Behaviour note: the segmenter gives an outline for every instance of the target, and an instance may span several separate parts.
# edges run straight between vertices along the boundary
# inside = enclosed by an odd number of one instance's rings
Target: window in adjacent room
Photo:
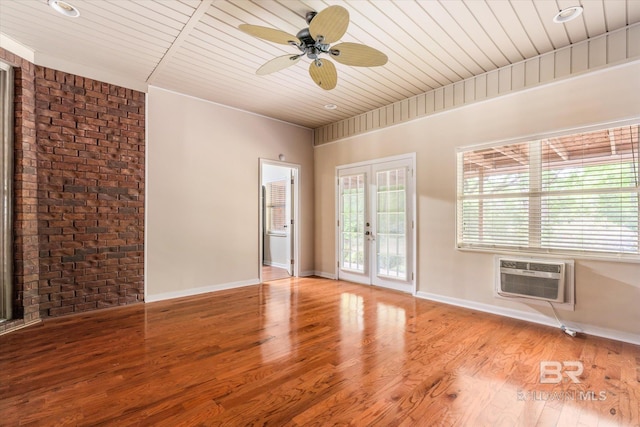
[[[0,154],[0,210],[2,217],[0,225],[0,321],[11,318],[12,298],[12,265],[13,261],[12,248],[12,204],[13,150],[13,111],[12,107],[13,99],[13,77],[12,68],[7,64],[0,62]]]
[[[266,223],[266,232],[270,234],[286,235],[286,193],[288,181],[286,180],[280,180],[278,181],[268,182],[265,186],[265,193],[266,207],[265,211]]]
[[[521,142],[458,150],[457,205],[457,247],[465,248],[519,250],[548,253],[595,254],[637,258],[639,254],[639,208],[638,123],[612,128]]]

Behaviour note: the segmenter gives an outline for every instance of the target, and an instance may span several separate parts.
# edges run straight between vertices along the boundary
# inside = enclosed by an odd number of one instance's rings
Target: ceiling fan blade
[[[345,42],[336,45],[330,49],[334,59],[341,64],[352,66],[370,67],[379,66],[386,64],[389,58],[383,53],[376,49],[369,46],[355,43]],[[335,51],[339,51],[339,55],[335,55]]]
[[[346,32],[349,22],[349,14],[346,9],[338,5],[334,5],[327,8],[318,13],[311,21],[309,25],[309,31],[314,40],[318,41],[318,37],[322,36],[323,39],[322,43],[329,44],[339,40]]]
[[[314,82],[323,89],[330,90],[336,87],[337,83],[337,72],[334,64],[326,59],[319,59],[310,63],[309,73]],[[319,67],[317,63],[322,64]]]
[[[242,31],[250,35],[269,41],[281,44],[289,44],[293,42],[300,45],[300,40],[295,36],[283,31],[267,27],[247,24],[241,24],[238,28]]]
[[[267,62],[260,67],[256,72],[257,75],[266,75],[283,69],[297,63],[301,59],[301,55],[283,55],[275,58]]]

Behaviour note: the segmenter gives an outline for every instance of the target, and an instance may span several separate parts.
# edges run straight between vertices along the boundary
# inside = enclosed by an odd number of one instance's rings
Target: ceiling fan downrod
[[[305,20],[308,26],[310,24],[313,19],[317,14],[317,12],[315,11],[308,11],[305,16]]]

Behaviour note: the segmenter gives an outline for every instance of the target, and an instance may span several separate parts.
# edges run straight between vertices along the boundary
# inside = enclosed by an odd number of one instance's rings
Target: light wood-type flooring
[[[0,337],[0,425],[173,426],[217,425],[324,426],[328,425],[399,426],[600,426],[639,425],[640,421],[640,347],[591,336],[572,338],[557,329],[423,300],[394,291],[317,278],[295,278],[168,301],[135,305],[47,320],[41,324]],[[560,384],[541,384],[540,362],[580,362],[584,368],[575,384],[565,372],[577,370],[575,363],[565,366]],[[545,382],[555,377],[544,371]]]
[[[270,266],[262,265],[262,278],[263,282],[268,282],[276,280],[291,277],[286,269]]]

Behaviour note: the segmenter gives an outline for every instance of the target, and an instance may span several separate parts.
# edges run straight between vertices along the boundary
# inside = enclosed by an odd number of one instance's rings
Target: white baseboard
[[[304,271],[299,273],[299,277],[308,277],[313,276],[315,275],[315,271]]]
[[[335,280],[336,278],[335,274],[331,273],[324,272],[320,271],[314,271],[314,275],[317,276],[328,279]]]
[[[189,296],[218,291],[259,284],[259,279],[255,277],[255,279],[207,286],[182,290],[163,293],[152,295],[146,295],[145,302],[147,303],[171,299]]]
[[[555,319],[543,315],[538,313],[534,313],[482,303],[430,293],[418,291],[416,297],[433,301],[489,313],[531,322],[554,327],[559,327]],[[567,322],[566,325],[572,329],[582,333],[615,340],[633,344],[640,345],[640,336],[631,333],[623,332],[591,325],[572,322]]]

